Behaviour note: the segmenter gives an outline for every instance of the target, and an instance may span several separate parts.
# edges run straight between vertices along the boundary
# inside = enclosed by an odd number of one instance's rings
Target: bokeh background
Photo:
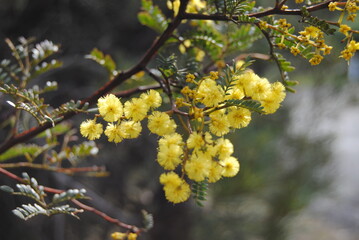
[[[358,58],[353,58],[350,66],[337,58],[340,50],[336,51],[319,66],[313,68],[306,60],[292,59],[297,69],[290,77],[301,82],[296,88],[297,93],[288,95],[281,110],[271,116],[255,116],[249,127],[229,136],[235,145],[235,154],[241,161],[241,172],[235,178],[225,179],[210,186],[209,195],[204,207],[198,207],[192,201],[174,206],[165,200],[158,180],[161,170],[155,161],[157,144],[154,136],[144,132],[140,138],[115,145],[99,142],[100,150],[97,158],[88,159],[83,165],[105,165],[112,174],[107,178],[70,177],[65,175],[32,170],[25,170],[36,177],[41,184],[58,188],[86,188],[92,199],[91,204],[112,216],[132,224],[141,224],[142,219],[141,210],[145,210],[154,215],[154,228],[139,239],[236,240],[279,240],[283,239],[308,240],[359,240],[359,127],[359,73]],[[119,68],[126,69],[138,61],[156,36],[154,32],[138,24],[136,15],[140,8],[140,1],[105,0],[0,0],[0,58],[10,57],[4,39],[9,38],[15,41],[20,36],[35,37],[39,40],[48,39],[62,45],[59,57],[65,64],[61,69],[46,75],[46,79],[37,79],[40,83],[49,80],[59,82],[59,91],[47,97],[52,104],[58,105],[67,100],[85,98],[107,80],[106,71],[83,57],[96,47],[113,56]],[[40,216],[25,222],[14,216],[10,211],[22,203],[23,199],[0,192],[0,239],[55,240],[71,240],[75,239],[102,240],[109,239],[110,232],[121,230],[90,213],[82,213],[80,221],[68,216],[56,216],[49,218]],[[260,75],[275,80],[279,78],[277,69],[270,63],[260,62],[254,66]],[[252,49],[257,52],[266,52],[265,44],[258,43]],[[12,181],[0,175],[0,185],[14,185]],[[340,49],[340,38],[333,37],[331,42]],[[86,116],[77,116],[72,122],[77,125]],[[293,24],[298,18],[292,17]]]

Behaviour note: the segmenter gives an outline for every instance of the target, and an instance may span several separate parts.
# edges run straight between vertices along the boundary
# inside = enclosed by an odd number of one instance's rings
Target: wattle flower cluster
[[[234,75],[229,88],[224,87],[216,81],[219,77],[218,72],[211,72],[211,74],[196,81],[194,75],[188,74],[186,80],[192,87],[186,86],[182,90],[183,97],[176,100],[176,105],[180,110],[189,114],[187,123],[184,127],[189,131],[188,136],[185,140],[177,133],[158,134],[158,130],[162,128],[159,123],[156,129],[158,135],[163,136],[159,141],[157,161],[168,172],[161,174],[160,181],[164,186],[165,195],[168,200],[174,203],[186,201],[189,197],[191,192],[188,182],[192,181],[197,182],[205,181],[211,183],[217,182],[223,177],[233,177],[240,171],[240,165],[237,159],[232,155],[234,150],[231,141],[222,137],[233,129],[239,129],[247,126],[251,120],[251,111],[242,106],[237,106],[233,100],[253,100],[262,104],[264,114],[274,113],[280,106],[285,97],[285,87],[280,82],[270,83],[266,78],[261,78],[251,71],[246,70],[237,75]],[[166,119],[168,127],[173,124],[170,119]]]
[[[118,97],[112,94],[107,95],[98,99],[98,103],[97,104],[100,115],[107,123],[105,130],[103,130],[103,125],[96,122],[96,118],[91,120],[84,121],[80,126],[80,131],[82,135],[90,140],[94,140],[100,138],[103,132],[108,137],[108,141],[118,143],[125,139],[137,138],[142,130],[142,127],[140,121],[147,117],[148,112],[158,107],[162,104],[162,99],[159,93],[155,90],[151,90],[146,93],[141,94],[139,98],[132,98],[123,105]]]
[[[235,129],[246,127],[251,122],[251,112],[246,105],[240,105],[241,101],[251,100],[261,104],[261,112],[265,114],[274,113],[279,107],[285,96],[285,88],[280,82],[270,83],[266,78],[261,78],[251,71],[242,69],[238,74],[233,74],[230,84],[219,84],[219,72],[213,72],[197,81],[193,74],[188,74],[186,80],[189,84],[181,90],[183,97],[176,99],[175,112],[173,109],[167,113],[154,110],[161,105],[162,99],[159,93],[153,90],[143,94],[138,98],[134,98],[122,104],[119,98],[111,94],[100,98],[97,104],[100,116],[107,122],[107,126],[104,131],[102,124],[96,122],[96,119],[84,121],[80,127],[81,134],[91,140],[99,138],[103,132],[108,137],[108,141],[118,143],[124,139],[137,138],[142,130],[141,121],[147,118],[149,130],[160,137],[158,145],[157,163],[167,171],[160,176],[160,183],[164,185],[163,189],[167,200],[174,203],[185,202],[191,195],[190,182],[205,182],[214,183],[224,177],[233,177],[240,171],[240,165],[237,159],[232,155],[234,151],[233,145],[224,135]],[[178,114],[183,128],[188,131],[184,136],[176,132],[177,125],[171,115]]]

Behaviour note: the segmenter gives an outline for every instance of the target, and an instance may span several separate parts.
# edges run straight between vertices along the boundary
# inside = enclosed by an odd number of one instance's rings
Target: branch
[[[92,212],[97,215],[101,217],[105,220],[111,223],[113,223],[119,226],[136,233],[140,233],[145,230],[140,228],[139,228],[133,225],[131,225],[124,223],[117,219],[113,218],[109,216],[103,212],[93,207],[87,205],[75,199],[70,200],[76,205],[82,209]],[[1,167],[0,168],[0,173],[4,174],[10,178],[22,183],[24,183],[24,180],[16,175],[8,171]],[[56,189],[57,188],[44,187],[44,191],[55,194],[59,194],[63,192],[64,192],[64,190]]]
[[[167,27],[160,37],[155,40],[152,45],[137,64],[130,69],[126,71],[120,73],[94,93],[82,101],[80,107],[84,105],[87,101],[90,105],[96,102],[98,98],[104,95],[109,92],[129,78],[140,71],[144,70],[147,65],[150,61],[156,54],[158,51],[172,35],[175,30],[181,23],[184,18],[187,5],[189,0],[181,0],[181,3],[178,14],[173,20]],[[0,154],[4,152],[15,145],[22,142],[26,142],[45,130],[53,127],[53,124],[58,124],[63,121],[72,117],[78,113],[76,112],[68,112],[63,115],[61,119],[53,123],[48,122],[44,124],[30,129],[12,137],[8,139],[5,143],[0,146]]]
[[[84,173],[95,172],[100,176],[107,176],[108,172],[105,171],[105,167],[103,166],[82,167],[65,168],[59,167],[51,166],[47,164],[40,164],[28,162],[17,162],[15,163],[6,163],[0,164],[0,168],[8,169],[9,168],[17,168],[26,167],[30,168],[46,170],[51,171],[58,172],[71,175],[77,173]]]
[[[278,5],[274,7],[267,10],[255,13],[248,14],[249,17],[254,17],[259,18],[271,15],[296,15],[301,16],[303,12],[299,9],[287,9],[283,10],[280,8],[281,4],[278,4]],[[240,16],[236,15],[230,16],[231,17],[224,15],[207,15],[203,14],[185,13],[184,18],[184,19],[199,20],[204,20],[225,21],[229,21],[238,20]],[[308,12],[312,12],[327,8],[330,2],[337,2],[333,0],[329,0],[309,7],[307,9]]]

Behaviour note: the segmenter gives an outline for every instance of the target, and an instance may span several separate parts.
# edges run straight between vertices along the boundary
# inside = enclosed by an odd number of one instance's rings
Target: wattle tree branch
[[[93,213],[99,216],[105,220],[109,222],[117,225],[130,231],[140,234],[145,229],[139,228],[137,226],[131,225],[124,223],[117,219],[109,216],[105,213],[95,208],[85,204],[75,199],[70,200],[77,206],[82,209]],[[8,171],[1,167],[0,168],[0,173],[12,179],[18,181],[16,182],[24,183],[24,179]],[[48,187],[44,187],[44,191],[49,193],[58,194],[59,194],[65,191],[64,190]]]
[[[267,10],[255,13],[248,14],[249,17],[254,17],[259,18],[271,15],[296,15],[301,16],[303,12],[299,9],[281,9],[281,4],[278,4],[278,5],[274,7]],[[201,14],[189,13],[185,13],[184,17],[185,19],[198,20],[204,20],[225,21],[229,21],[238,20],[240,16],[232,15],[234,16],[218,15],[211,15]],[[339,1],[331,0],[329,0],[324,2],[311,6],[305,9],[309,12],[312,12],[327,8],[330,2],[337,2]]]
[[[181,0],[181,3],[178,14],[171,23],[169,23],[165,31],[161,35],[161,36],[154,41],[152,45],[144,55],[142,58],[135,66],[128,70],[120,73],[94,93],[82,101],[80,106],[84,105],[87,101],[90,105],[96,102],[98,98],[108,93],[115,88],[131,77],[135,74],[145,69],[146,65],[151,61],[158,51],[172,35],[175,30],[181,23],[184,18],[187,5],[189,0]],[[12,137],[8,139],[5,143],[0,146],[0,154],[3,153],[15,145],[19,143],[26,142],[45,130],[53,127],[53,123],[48,122],[44,124],[30,129]],[[78,113],[76,112],[68,112],[63,115],[61,119],[55,122],[54,124],[58,124],[63,121],[72,117]]]

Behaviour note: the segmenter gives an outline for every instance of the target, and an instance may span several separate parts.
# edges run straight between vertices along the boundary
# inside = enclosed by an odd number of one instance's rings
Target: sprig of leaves
[[[192,196],[195,201],[197,205],[203,207],[203,201],[207,200],[206,199],[208,187],[208,183],[205,181],[201,181],[203,182],[193,182],[191,186],[192,194]]]
[[[46,200],[47,195],[44,190],[43,186],[38,184],[37,180],[31,176],[31,179],[27,173],[23,173],[23,183],[19,184],[16,184],[17,191],[10,187],[5,185],[0,187],[0,189],[6,192],[12,193],[14,195],[19,195],[27,197],[35,201],[36,203],[23,204],[12,211],[16,216],[24,220],[27,220],[33,217],[38,215],[42,215],[51,216],[57,214],[68,214],[74,217],[78,218],[77,214],[84,211],[81,209],[73,208],[66,204],[64,206],[59,204],[65,202],[70,201],[76,199],[81,199],[88,198],[85,196],[86,190],[84,189],[70,189],[58,194],[54,194],[51,201],[48,204]]]

